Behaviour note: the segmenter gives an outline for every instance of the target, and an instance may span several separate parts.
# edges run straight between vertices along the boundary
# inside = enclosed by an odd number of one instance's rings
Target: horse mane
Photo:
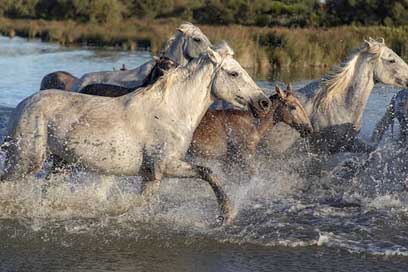
[[[193,32],[198,30],[200,29],[192,24],[192,23],[187,22],[182,24],[177,28],[178,31],[183,33],[188,36],[191,36]],[[163,49],[162,51],[161,49],[161,55],[164,55],[169,49],[174,41],[175,41],[177,33],[173,35],[167,40],[167,41]]]
[[[159,95],[163,97],[170,92],[174,85],[178,83],[185,82],[196,71],[202,67],[210,61],[208,54],[203,53],[196,59],[191,60],[187,65],[183,66],[179,66],[166,72],[154,83],[133,93],[138,94],[148,92],[156,91]],[[212,47],[222,58],[229,56],[233,56],[234,52],[228,44],[224,41],[223,41],[217,45]]]
[[[170,48],[170,47],[174,41],[175,41],[176,37],[175,35],[172,35],[167,41],[163,49],[161,50],[160,55],[161,56],[165,56],[165,54]]]
[[[355,72],[357,63],[360,55],[364,53],[368,53],[375,58],[379,58],[385,47],[384,42],[376,41],[370,38],[369,42],[365,41],[364,45],[352,51],[352,53],[338,66],[334,67],[334,69],[322,78],[320,82],[321,88],[317,94],[314,103],[313,107],[320,110],[324,111],[334,102],[342,97],[343,93],[347,86],[350,82]]]
[[[142,93],[151,92],[156,92],[158,96],[163,97],[167,94],[173,89],[174,85],[181,82],[185,82],[193,73],[203,65],[209,61],[208,56],[203,54],[198,58],[191,61],[185,66],[179,66],[166,72],[154,83],[145,87],[143,87],[134,92],[131,92],[135,95],[138,95]]]
[[[222,56],[228,56],[226,55],[234,56],[234,52],[232,48],[229,46],[227,42],[223,40],[219,43],[215,45],[212,46],[212,49],[216,51]]]

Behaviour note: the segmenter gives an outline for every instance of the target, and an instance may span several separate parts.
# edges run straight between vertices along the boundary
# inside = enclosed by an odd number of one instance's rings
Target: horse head
[[[199,28],[190,23],[184,23],[179,26],[176,33],[174,37],[169,40],[163,53],[163,56],[173,60],[180,65],[184,65],[188,63],[191,59],[197,58],[200,54],[204,53],[211,44],[208,38],[203,34]]]
[[[381,39],[378,41],[371,38],[367,41],[365,41],[365,45],[367,50],[367,53],[372,55],[375,64],[374,71],[374,80],[381,82],[385,84],[389,84],[394,86],[403,88],[408,87],[408,67],[407,63],[392,50],[385,45],[384,39]]]
[[[300,133],[301,137],[305,137],[311,134],[313,130],[309,117],[304,108],[300,102],[293,93],[291,85],[288,85],[287,90],[285,91],[276,86],[276,94],[270,97],[272,104],[272,109],[275,109],[273,114],[273,118],[275,122],[283,122],[296,129]]]
[[[213,97],[224,100],[228,102],[238,109],[245,110],[250,110],[254,113],[261,113],[268,112],[270,108],[270,102],[263,92],[249,75],[233,57],[234,53],[232,49],[224,42],[212,49],[209,47],[207,52],[209,60],[214,64],[215,68],[214,72],[212,76],[211,91]]]

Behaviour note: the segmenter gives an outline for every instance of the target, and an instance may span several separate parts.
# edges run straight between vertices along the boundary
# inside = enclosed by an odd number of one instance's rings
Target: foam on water
[[[190,237],[203,237],[224,242],[240,243],[251,243],[266,246],[285,246],[289,247],[324,246],[335,247],[358,253],[390,255],[406,255],[408,242],[403,225],[408,223],[406,216],[408,204],[406,191],[389,191],[388,184],[380,183],[371,184],[371,180],[366,178],[368,170],[346,182],[330,175],[305,179],[295,171],[291,170],[292,164],[298,165],[299,158],[287,158],[284,166],[281,160],[267,160],[259,162],[258,169],[262,169],[257,175],[249,180],[242,180],[238,183],[228,180],[228,176],[217,169],[224,182],[227,194],[231,196],[236,215],[233,225],[218,227],[215,220],[218,213],[215,197],[207,184],[201,181],[192,179],[166,179],[162,180],[159,195],[148,203],[139,195],[140,179],[109,177],[83,173],[52,176],[50,181],[51,185],[44,194],[44,180],[32,177],[13,183],[8,182],[0,184],[0,221],[14,220],[25,226],[28,231],[45,232],[63,224],[65,232],[92,235],[103,230],[111,235],[133,235],[138,240],[138,228],[150,226],[158,233],[186,233]],[[301,158],[306,162],[310,155]]]

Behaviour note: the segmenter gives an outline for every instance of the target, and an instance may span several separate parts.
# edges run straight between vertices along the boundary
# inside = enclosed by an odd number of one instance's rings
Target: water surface
[[[324,157],[306,153],[265,156],[256,161],[258,172],[252,179],[237,174],[232,177],[224,174],[221,166],[215,162],[208,162],[222,178],[227,192],[232,198],[237,216],[233,225],[220,227],[216,225],[217,206],[210,188],[198,180],[167,179],[163,181],[158,198],[148,206],[139,195],[140,180],[136,178],[123,178],[100,176],[80,172],[69,175],[52,177],[52,185],[45,196],[42,190],[42,180],[34,177],[28,178],[16,184],[5,183],[0,185],[0,271],[219,271],[406,271],[408,263],[408,195],[404,188],[407,175],[407,155],[392,138],[390,133],[380,148],[370,156],[349,154]],[[37,91],[42,77],[51,71],[64,70],[79,76],[87,72],[117,68],[124,64],[131,69],[152,58],[148,52],[126,52],[65,47],[17,38],[12,39],[0,37],[0,105],[13,107],[26,97]],[[375,124],[381,117],[390,98],[397,90],[381,85],[376,85],[365,112],[361,137],[367,140]],[[364,167],[350,175],[344,164],[345,160]],[[298,88],[312,79],[300,76],[294,84]],[[276,82],[260,81],[263,86],[272,89]],[[4,118],[0,118],[0,128],[5,126]],[[0,116],[6,116],[7,110],[3,107]]]

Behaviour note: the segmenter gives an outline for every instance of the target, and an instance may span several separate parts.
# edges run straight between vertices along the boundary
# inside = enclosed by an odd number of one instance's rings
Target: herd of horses
[[[374,148],[357,138],[361,125],[362,114],[375,83],[380,82],[403,88],[408,86],[408,65],[381,40],[368,39],[358,48],[334,71],[294,92],[290,84],[285,91],[276,86],[274,95],[268,97],[234,58],[234,51],[224,42],[214,46],[199,28],[186,22],[178,28],[175,35],[169,39],[161,55],[135,69],[90,73],[78,78],[66,72],[60,71],[49,74],[42,79],[40,91],[22,101],[16,108],[9,123],[8,134],[2,149],[6,152],[5,168],[1,180],[16,180],[39,171],[48,157],[52,156],[57,162],[54,166],[78,164],[89,170],[108,175],[139,176],[143,178],[142,195],[147,198],[152,196],[163,177],[196,178],[206,181],[214,191],[224,222],[230,222],[233,218],[230,200],[217,177],[210,168],[194,164],[185,155],[221,160],[227,163],[234,159],[248,166],[255,155],[258,144],[277,123],[284,122],[294,130],[274,133],[283,139],[291,132],[309,140],[314,150],[328,152],[350,151],[355,152],[368,152]],[[407,127],[406,111],[408,90],[395,97],[373,135],[377,143],[395,115],[401,123],[401,127]],[[210,106],[220,100],[227,102],[229,108],[214,110]]]

